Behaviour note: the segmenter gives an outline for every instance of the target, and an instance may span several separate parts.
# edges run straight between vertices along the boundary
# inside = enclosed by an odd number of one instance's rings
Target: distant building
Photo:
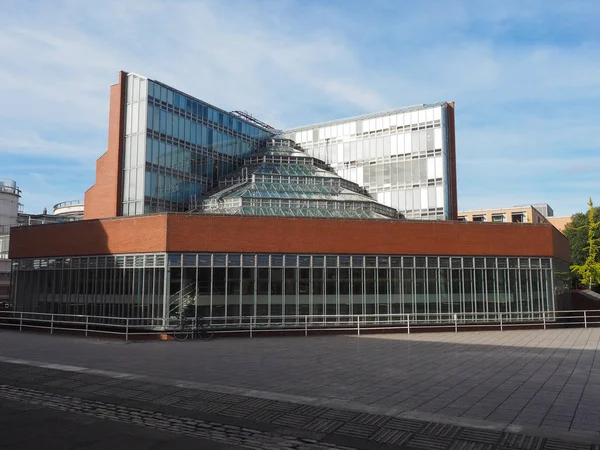
[[[547,204],[538,204],[534,205],[527,205],[493,209],[489,209],[462,211],[457,212],[459,221],[476,222],[487,222],[500,223],[504,222],[519,223],[531,223],[538,224],[546,222],[546,218],[553,216],[553,209]]]
[[[565,229],[567,225],[571,222],[572,218],[572,216],[567,216],[563,217],[551,217],[547,218],[547,221],[553,225],[553,226],[564,234]]]
[[[11,261],[8,259],[9,239],[10,228],[17,225],[17,220],[19,209],[19,201],[21,192],[14,180],[4,179],[0,179],[0,309],[2,309],[4,302],[8,301],[10,294]]]
[[[9,299],[11,284],[11,262],[8,256],[11,228],[24,226],[52,224],[82,220],[84,208],[83,201],[77,200],[59,203],[54,206],[54,214],[48,214],[45,207],[41,214],[24,213],[19,202],[21,192],[14,180],[0,179],[0,311]]]
[[[67,221],[79,220],[83,220],[84,214],[84,200],[71,200],[56,204],[53,208],[54,215],[60,219],[64,219]]]

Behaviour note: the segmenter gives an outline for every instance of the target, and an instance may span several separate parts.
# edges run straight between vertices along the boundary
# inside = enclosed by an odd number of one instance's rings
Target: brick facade
[[[84,219],[94,219],[115,217],[120,215],[122,184],[122,163],[124,127],[126,92],[126,81],[127,73],[120,71],[118,83],[110,87],[109,126],[107,151],[97,160],[96,169],[96,183],[85,192],[85,204]]]
[[[401,221],[260,217],[165,214],[153,215],[16,228],[12,230],[10,245],[10,258],[161,252],[239,252],[322,254],[362,254],[514,256],[555,257],[570,262],[569,241],[552,226],[544,224],[470,223],[443,221]]]

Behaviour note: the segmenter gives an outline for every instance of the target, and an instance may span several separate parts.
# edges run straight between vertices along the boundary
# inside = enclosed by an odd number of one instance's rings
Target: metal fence
[[[600,327],[600,310],[556,311],[524,313],[485,313],[391,314],[256,316],[234,317],[204,317],[203,321],[210,324],[217,334],[243,334],[253,337],[259,334],[278,332],[287,332],[307,335],[318,332],[340,332],[351,334],[393,332],[408,333],[432,331],[502,330],[513,328],[533,328],[540,329],[574,327]],[[144,318],[130,318],[84,315],[52,314],[28,312],[0,311],[0,327],[21,330],[47,329],[51,335],[56,332],[64,332],[82,334],[87,337],[94,335],[118,336],[126,340],[144,338],[168,337],[180,321],[176,318],[168,320]]]

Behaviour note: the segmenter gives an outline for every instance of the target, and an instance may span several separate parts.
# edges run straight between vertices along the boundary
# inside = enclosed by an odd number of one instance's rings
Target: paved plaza
[[[504,449],[590,449],[600,442],[600,362],[595,359],[600,339],[600,329],[573,329],[350,336],[231,338],[182,342],[135,342],[8,331],[0,332],[0,386],[1,426],[8,411],[25,408],[20,414],[51,416],[52,409],[61,411],[53,420],[68,420],[81,414],[89,419],[88,428],[130,425],[120,431],[141,448],[152,448],[146,432],[164,433],[158,441],[170,439],[171,447],[179,448],[175,438],[202,439],[212,443],[197,448],[309,448]],[[33,412],[23,405],[35,405]]]

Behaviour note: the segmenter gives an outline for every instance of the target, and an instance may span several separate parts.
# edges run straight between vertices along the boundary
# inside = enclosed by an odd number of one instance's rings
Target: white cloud
[[[0,95],[4,106],[0,111],[0,158],[22,154],[58,161],[75,161],[74,170],[87,179],[72,190],[82,193],[94,182],[93,162],[105,150],[109,86],[116,81],[117,70],[134,71],[164,82],[225,109],[244,109],[279,129],[416,103],[456,101],[460,202],[484,208],[502,199],[528,203],[526,196],[539,195],[556,209],[571,209],[569,197],[560,194],[560,188],[570,191],[572,197],[592,195],[593,183],[574,184],[570,178],[587,176],[586,168],[599,163],[594,153],[600,145],[595,108],[600,92],[600,44],[582,28],[598,10],[591,2],[494,2],[483,8],[473,2],[415,3],[403,8],[390,7],[389,2],[376,2],[367,10],[362,5],[281,1],[240,2],[228,1],[143,0],[91,2],[68,0],[36,3],[33,9],[20,2],[7,0],[0,8]],[[566,43],[551,39],[521,40],[513,36],[528,27],[541,35],[565,28],[584,34]],[[489,176],[484,167],[506,168],[511,186]],[[38,184],[20,180],[40,202],[44,194]],[[479,191],[482,184],[506,191],[506,198]],[[6,164],[0,164],[0,176],[12,176]],[[553,178],[557,189],[543,191]]]

